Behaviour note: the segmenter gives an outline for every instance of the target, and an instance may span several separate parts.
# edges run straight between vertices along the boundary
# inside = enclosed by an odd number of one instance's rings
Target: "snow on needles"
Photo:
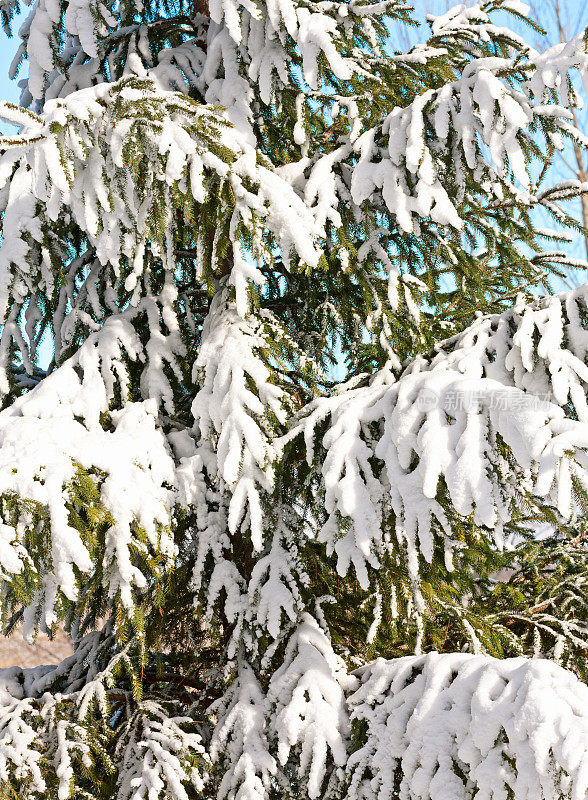
[[[274,675],[267,698],[249,665],[241,660],[236,678],[214,708],[219,720],[208,754],[199,735],[191,731],[192,721],[179,715],[171,704],[144,700],[127,721],[115,755],[121,766],[116,797],[143,800],[158,797],[187,800],[186,784],[203,789],[202,775],[210,760],[228,759],[218,796],[235,800],[263,800],[279,768],[270,751],[270,742],[277,736],[280,762],[286,765],[291,747],[302,746],[299,770],[309,770],[308,797],[317,798],[324,778],[327,748],[346,774],[346,796],[351,800],[469,800],[473,796],[482,800],[584,800],[588,787],[588,688],[572,674],[547,660],[515,658],[502,660],[468,654],[431,654],[387,660],[379,658],[348,676],[315,621],[306,615],[289,649],[283,669]],[[72,691],[62,697],[46,691],[61,668],[41,667],[32,670],[0,669],[0,774],[5,780],[13,767],[40,794],[47,788],[39,764],[44,747],[48,745],[59,775],[59,797],[68,798],[68,772],[91,748],[77,717],[58,714],[62,698],[72,703],[74,711],[82,708],[83,693]],[[349,745],[352,727],[365,731],[354,748]],[[60,726],[64,727],[63,748],[54,728]],[[277,715],[271,725],[270,709],[277,701]]]
[[[315,267],[320,255],[315,243],[323,231],[312,213],[289,185],[227,121],[218,109],[200,106],[179,94],[157,92],[152,81],[129,79],[118,84],[103,85],[68,95],[67,99],[48,102],[41,117],[18,111],[19,136],[3,137],[0,161],[0,207],[3,213],[2,244],[0,251],[0,307],[4,312],[10,295],[16,310],[35,286],[52,294],[54,287],[48,240],[59,215],[70,214],[72,222],[86,235],[103,269],[110,268],[119,278],[125,257],[134,265],[124,280],[125,290],[132,292],[146,265],[145,243],[149,238],[151,250],[159,248],[173,270],[173,256],[165,226],[152,208],[171,209],[173,192],[177,191],[196,204],[203,204],[211,194],[220,191],[219,204],[226,207],[234,234],[243,226],[260,246],[262,238],[261,224],[286,256],[294,249],[303,262]],[[236,286],[238,307],[243,314],[247,281],[263,282],[263,278],[242,251],[238,237],[234,242],[234,264],[229,282]],[[5,357],[9,341],[14,338],[23,349],[16,325],[9,325],[3,332],[0,348]],[[224,181],[230,182],[233,208],[221,192]],[[4,117],[15,118],[15,108],[5,103]]]
[[[77,374],[74,363],[68,362],[0,415],[0,492],[6,497],[19,496],[23,502],[21,507],[7,515],[13,526],[3,526],[2,570],[5,579],[22,571],[28,558],[22,543],[28,538],[27,529],[34,523],[48,546],[50,562],[36,564],[37,595],[33,605],[41,615],[45,626],[50,627],[56,619],[55,608],[60,592],[69,600],[76,599],[79,587],[79,574],[88,574],[94,566],[91,538],[85,541],[69,520],[75,480],[80,477],[80,469],[96,485],[97,497],[108,523],[104,541],[103,580],[112,598],[119,593],[122,604],[129,609],[133,604],[132,587],[145,588],[147,579],[133,562],[132,550],[149,548],[167,561],[174,559],[175,547],[169,529],[173,497],[169,491],[174,482],[174,464],[164,438],[156,424],[156,402],[128,403],[122,410],[109,412],[110,430],[103,429],[100,418],[108,408],[97,347],[88,342],[82,352],[83,378]]]
[[[367,727],[366,743],[350,756],[348,767],[350,800],[467,800],[475,795],[476,800],[543,800],[584,800],[588,791],[588,687],[560,667],[546,660],[505,659],[501,660],[472,655],[432,653],[389,661],[380,659],[356,672],[362,684],[349,699],[352,720]]]
[[[361,584],[367,589],[370,580],[368,567],[377,568],[393,537],[406,546],[408,567],[418,603],[419,558],[431,562],[436,542],[444,549],[449,570],[455,543],[446,513],[437,495],[441,478],[454,509],[464,517],[472,515],[476,525],[501,548],[504,544],[503,528],[516,508],[517,487],[527,486],[540,502],[555,505],[565,518],[574,514],[573,481],[588,488],[588,407],[586,403],[588,335],[585,319],[588,290],[584,288],[522,304],[499,316],[482,318],[427,358],[420,356],[406,366],[398,380],[385,368],[366,383],[311,402],[284,441],[302,433],[306,440],[308,463],[313,464],[317,445],[320,449],[319,464],[327,518],[318,536],[337,557],[339,574],[345,575],[352,564]],[[327,431],[317,443],[315,431],[328,419]],[[392,532],[384,523],[392,510],[396,523]],[[573,406],[576,419],[568,413]]]
[[[439,224],[461,229],[463,225],[458,206],[469,190],[466,176],[471,169],[490,201],[500,202],[507,191],[519,196],[525,203],[531,203],[530,180],[523,151],[530,125],[543,123],[545,117],[556,124],[558,130],[549,132],[548,137],[560,150],[562,133],[583,140],[582,134],[569,123],[574,118],[568,109],[558,105],[543,105],[549,89],[570,84],[570,71],[577,70],[585,76],[588,63],[583,37],[579,36],[571,42],[542,54],[530,52],[522,69],[525,91],[503,80],[507,73],[515,74],[520,66],[515,59],[492,57],[478,58],[465,67],[459,79],[436,90],[424,91],[410,106],[394,108],[378,127],[365,131],[353,145],[360,156],[352,174],[351,191],[354,202],[360,204],[368,199],[379,189],[387,207],[404,231],[412,233],[419,218],[428,217]],[[562,103],[569,103],[568,91],[562,89]],[[436,35],[444,35],[443,26],[433,27]],[[447,154],[451,154],[452,171],[447,170]],[[449,191],[453,183],[457,192]]]
[[[519,0],[485,0],[430,19],[431,37],[407,53],[389,54],[387,17],[408,21],[404,3],[307,0],[220,0],[191,4],[36,0],[22,28],[14,67],[29,62],[21,106],[0,103],[0,117],[19,131],[0,138],[0,400],[0,589],[4,621],[24,621],[25,635],[64,624],[76,641],[73,656],[51,669],[0,671],[0,780],[31,800],[49,791],[59,799],[105,793],[123,800],[187,800],[196,794],[226,800],[264,800],[280,796],[359,800],[582,800],[587,788],[586,687],[548,661],[489,659],[483,647],[561,657],[569,643],[584,649],[587,637],[570,619],[582,602],[574,593],[541,642],[538,626],[563,592],[582,592],[580,544],[570,545],[574,580],[532,610],[536,643],[515,629],[524,616],[509,608],[511,630],[495,612],[476,603],[524,511],[548,509],[567,534],[576,524],[576,500],[588,491],[588,288],[515,306],[498,316],[472,318],[472,308],[502,308],[513,292],[574,261],[544,250],[540,238],[562,240],[558,232],[534,229],[529,212],[538,203],[573,228],[560,203],[588,188],[573,180],[544,189],[535,184],[535,159],[547,168],[566,139],[584,148],[588,142],[571,123],[579,101],[571,70],[584,77],[588,60],[581,37],[540,54],[488,16],[499,9],[525,13]],[[414,647],[464,647],[464,653],[380,660],[351,675],[347,667],[381,646],[408,653]],[[347,356],[352,382],[332,385],[323,372]],[[39,349],[48,334],[55,348],[49,369],[41,369]],[[0,18],[8,26],[16,3],[0,0]],[[552,564],[566,548],[541,541]],[[423,353],[448,330],[462,332]]]
[[[235,304],[228,304],[222,292],[215,297],[206,321],[201,348],[194,366],[195,376],[202,370],[203,376],[202,387],[193,401],[192,410],[196,426],[203,440],[208,442],[215,433],[216,443],[210,458],[217,461],[217,475],[231,488],[231,499],[228,511],[228,524],[230,532],[235,532],[247,511],[253,545],[258,552],[261,548],[263,539],[263,523],[258,486],[266,490],[271,489],[273,481],[272,465],[276,455],[263,421],[265,413],[274,414],[280,422],[285,422],[284,392],[269,381],[270,372],[261,359],[255,357],[255,350],[264,346],[264,330],[239,316]],[[253,393],[247,383],[252,382],[257,390]]]

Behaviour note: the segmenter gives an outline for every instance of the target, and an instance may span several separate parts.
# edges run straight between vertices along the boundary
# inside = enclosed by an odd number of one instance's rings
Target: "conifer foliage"
[[[428,39],[404,53],[387,40],[390,20],[412,24],[411,10],[398,0],[145,0],[0,0],[0,14],[7,35],[22,11],[12,75],[23,75],[21,104],[0,103],[0,116],[14,131],[0,138],[0,512],[1,613],[6,632],[21,624],[27,639],[62,626],[74,637],[75,653],[57,666],[0,670],[0,793],[3,797],[122,800],[277,800],[306,797],[339,800],[584,800],[588,791],[587,604],[586,513],[588,505],[588,287],[562,294],[532,295],[574,265],[559,245],[579,226],[565,204],[588,189],[577,181],[550,182],[550,163],[567,142],[584,149],[588,141],[573,123],[588,65],[584,35],[539,54],[504,23],[527,19],[519,0],[484,0],[429,19]]]

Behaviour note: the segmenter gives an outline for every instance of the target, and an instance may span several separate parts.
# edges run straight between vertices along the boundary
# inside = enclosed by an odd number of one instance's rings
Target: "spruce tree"
[[[0,795],[7,798],[284,800],[290,798],[369,800],[583,800],[588,790],[588,748],[586,508],[588,504],[588,287],[553,295],[552,282],[573,266],[561,244],[581,228],[565,205],[588,189],[577,181],[551,182],[549,165],[566,143],[585,148],[588,141],[572,123],[588,61],[584,36],[539,53],[504,24],[527,19],[519,0],[485,0],[429,19],[428,39],[404,53],[387,41],[390,20],[412,24],[411,10],[399,0],[193,0],[35,0],[22,27],[12,74],[23,73],[21,105],[0,104],[0,115],[15,131],[0,139],[0,394],[1,610],[7,634],[21,624],[26,638],[63,627],[74,637],[75,653],[57,666],[0,670]],[[20,0],[0,0],[3,27],[9,35]],[[553,230],[538,227],[539,211],[553,217]],[[46,370],[41,357],[49,340],[53,359]]]

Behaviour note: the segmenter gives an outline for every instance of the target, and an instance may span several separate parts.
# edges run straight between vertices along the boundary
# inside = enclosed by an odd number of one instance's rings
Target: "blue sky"
[[[19,90],[15,81],[8,80],[8,71],[19,41],[15,35],[9,40],[0,28],[0,99],[14,101],[18,101],[19,95]]]

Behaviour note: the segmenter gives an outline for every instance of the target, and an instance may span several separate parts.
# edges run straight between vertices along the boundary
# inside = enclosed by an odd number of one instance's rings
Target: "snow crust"
[[[359,387],[341,388],[336,395],[311,402],[286,439],[304,434],[309,464],[313,462],[318,444],[327,521],[318,535],[337,556],[339,573],[344,576],[352,565],[361,584],[369,586],[368,566],[376,567],[388,544],[383,521],[391,508],[397,521],[393,535],[407,547],[408,567],[417,588],[420,558],[431,562],[435,546],[444,548],[449,569],[455,541],[437,494],[441,478],[457,513],[472,518],[500,548],[505,545],[503,529],[516,507],[517,487],[528,486],[539,501],[555,505],[567,519],[575,513],[572,479],[588,487],[586,451],[588,440],[586,393],[588,374],[584,361],[588,345],[584,319],[588,291],[584,288],[517,306],[500,316],[482,318],[427,358],[419,357],[407,365],[398,379],[386,368]],[[315,430],[325,419],[329,423],[321,441],[316,441]],[[500,451],[499,441],[508,446],[508,455]],[[341,533],[339,518],[350,523]],[[571,403],[578,418],[568,416]]]
[[[366,725],[365,743],[349,757],[349,800],[467,800],[474,797],[478,800],[556,800],[563,797],[582,800],[588,790],[588,687],[550,661],[517,659],[499,660],[472,654],[431,654],[388,661],[380,659],[356,672],[362,684],[349,698],[352,721]]]
[[[316,622],[307,614],[293,638],[283,669],[273,677],[267,699],[250,667],[241,661],[236,679],[214,709],[220,718],[208,754],[199,736],[189,731],[190,721],[153,701],[143,701],[127,722],[117,750],[122,774],[118,797],[146,800],[157,797],[185,800],[185,782],[188,778],[200,787],[210,757],[228,762],[218,797],[254,800],[264,799],[274,777],[279,779],[278,765],[270,752],[270,741],[277,736],[279,760],[286,765],[291,748],[301,747],[297,762],[302,772],[309,771],[309,797],[321,797],[327,748],[345,771],[350,800],[508,800],[560,800],[583,800],[588,789],[588,688],[567,671],[547,660],[518,658],[500,660],[478,655],[433,653],[390,660],[379,659],[347,675]],[[41,793],[46,785],[37,763],[41,757],[37,715],[42,717],[46,726],[44,741],[51,741],[54,725],[58,726],[54,756],[60,783],[60,797],[66,798],[72,750],[87,748],[81,725],[54,716],[60,699],[45,691],[62,667],[42,667],[26,670],[15,668],[0,670],[0,773],[4,779],[11,765]],[[65,696],[83,710],[84,692],[71,693]],[[350,743],[351,726],[363,731],[355,748]],[[186,753],[202,763],[199,772],[185,758]],[[277,701],[278,715],[269,714]],[[65,734],[60,745],[59,725]]]

